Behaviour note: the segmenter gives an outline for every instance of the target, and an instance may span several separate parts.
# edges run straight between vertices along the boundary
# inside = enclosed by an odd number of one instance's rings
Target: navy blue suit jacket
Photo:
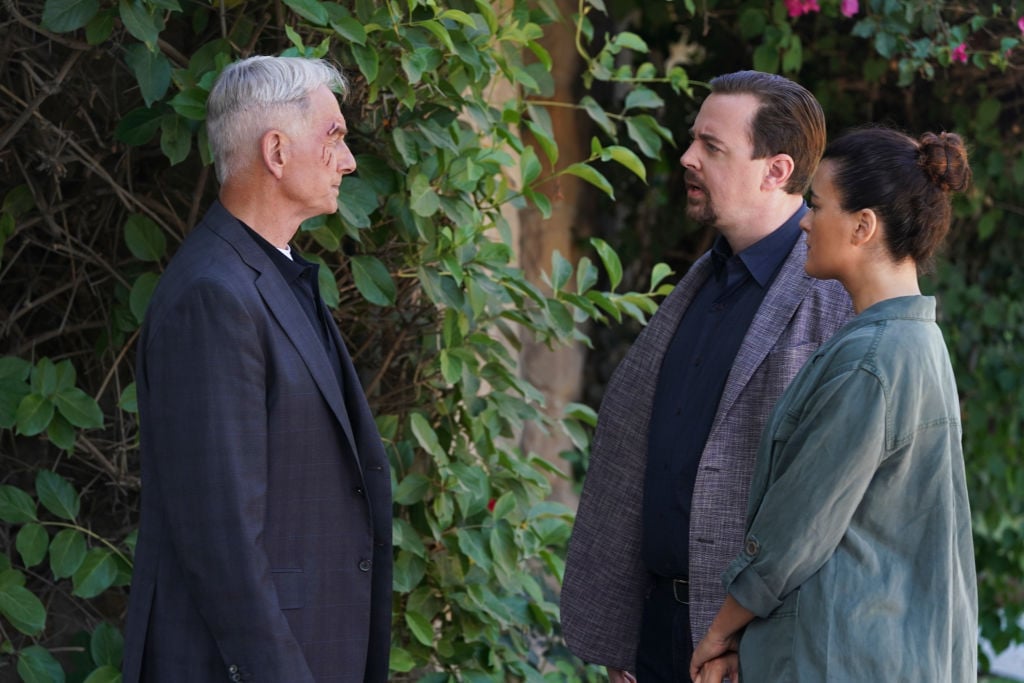
[[[142,512],[126,630],[124,682],[181,683],[240,680],[291,683],[333,682],[374,683],[387,681],[391,604],[391,501],[389,465],[354,368],[335,326],[330,329],[342,354],[340,383],[321,340],[276,266],[237,220],[217,201],[174,256],[151,300],[137,349],[137,381],[142,443]]]

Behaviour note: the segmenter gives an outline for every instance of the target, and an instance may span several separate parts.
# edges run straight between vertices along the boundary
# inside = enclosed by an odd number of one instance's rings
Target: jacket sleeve
[[[763,443],[753,482],[769,482],[752,493],[751,512],[742,552],[722,575],[728,593],[759,617],[767,617],[793,591],[826,563],[840,543],[885,453],[887,404],[884,389],[879,379],[867,370],[859,369],[841,373],[812,391],[799,413],[786,412],[772,423],[778,425]]]
[[[170,545],[185,574],[189,591],[225,659],[225,665],[257,673],[259,680],[304,682],[313,680],[303,654],[281,610],[262,539],[267,489],[267,385],[268,363],[261,340],[268,319],[256,295],[248,297],[238,291],[236,284],[203,278],[185,289],[146,334],[145,363],[147,396],[139,398],[143,428],[156,479],[144,484],[157,487],[164,506]]]

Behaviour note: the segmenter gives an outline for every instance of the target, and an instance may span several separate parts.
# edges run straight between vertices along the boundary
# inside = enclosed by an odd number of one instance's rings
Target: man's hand
[[[694,683],[722,683],[725,679],[732,683],[739,683],[738,654],[733,651],[705,662],[701,667],[698,674],[693,679]]]
[[[630,672],[609,667],[607,668],[609,683],[637,683],[636,677]]]
[[[739,642],[735,636],[720,636],[712,629],[698,644],[691,659],[690,668],[690,678],[696,682],[704,664],[730,653],[735,654]],[[707,680],[720,681],[720,679],[705,679],[701,683],[707,683]],[[736,666],[738,670],[738,657]]]

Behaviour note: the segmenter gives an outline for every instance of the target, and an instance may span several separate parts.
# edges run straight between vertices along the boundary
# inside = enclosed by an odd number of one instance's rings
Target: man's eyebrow
[[[698,139],[698,138],[704,142],[709,142],[719,146],[725,146],[725,143],[714,135],[709,133],[703,133],[697,134],[693,128],[690,128],[689,132],[691,139]]]
[[[346,127],[341,124],[337,122],[334,122],[328,131],[328,135],[336,135],[334,134],[346,135],[348,131]]]

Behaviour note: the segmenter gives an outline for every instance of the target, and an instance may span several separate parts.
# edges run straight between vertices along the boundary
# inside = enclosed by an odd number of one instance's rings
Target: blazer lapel
[[[710,435],[714,434],[755,372],[775,345],[788,324],[811,282],[811,278],[804,271],[806,256],[805,236],[801,234],[790,254],[786,259],[755,315],[739,349],[722,394]]]
[[[352,451],[358,460],[358,452],[350,420],[339,382],[324,347],[279,271],[239,223],[218,201],[211,208],[208,217],[211,227],[234,247],[243,261],[258,273],[254,283],[269,310],[289,338],[305,364],[324,398],[341,425]],[[339,339],[339,349],[343,348]],[[346,374],[345,381],[350,380]]]

